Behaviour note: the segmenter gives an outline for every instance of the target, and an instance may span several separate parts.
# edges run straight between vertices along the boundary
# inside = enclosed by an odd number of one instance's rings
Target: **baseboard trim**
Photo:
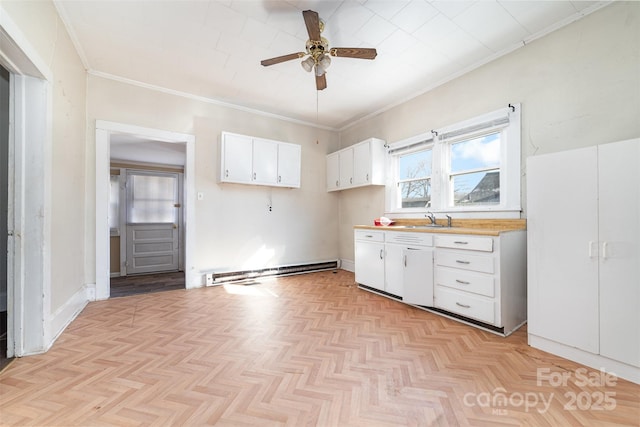
[[[53,313],[45,319],[45,323],[44,327],[45,331],[43,352],[48,351],[60,335],[73,320],[75,319],[88,303],[93,295],[93,299],[95,299],[95,285],[84,285],[64,304]]]
[[[352,260],[340,259],[340,263],[339,265],[341,269],[354,273],[355,273],[355,262]]]
[[[528,334],[528,344],[533,347],[573,361],[595,369],[604,370],[609,373],[614,374],[618,377],[640,385],[640,368],[636,367],[595,354],[559,343],[548,339],[531,334]]]

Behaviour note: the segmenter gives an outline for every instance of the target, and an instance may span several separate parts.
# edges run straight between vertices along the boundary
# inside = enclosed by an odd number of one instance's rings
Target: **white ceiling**
[[[185,166],[186,156],[186,146],[182,143],[174,143],[154,140],[130,134],[119,134],[115,133],[110,135],[110,158],[113,163],[119,161],[128,162],[169,165],[174,166]]]
[[[534,39],[598,9],[609,2],[585,1],[462,1],[392,0],[302,1],[245,0],[153,1],[55,0],[56,5],[89,73],[112,78],[130,80],[243,108],[253,109],[333,129],[339,129],[357,120],[414,97],[517,48]],[[304,50],[307,34],[301,11],[316,10],[325,24],[323,35],[332,47],[374,47],[379,53],[374,61],[335,57],[327,73],[327,89],[316,92],[314,76],[304,71],[297,60],[266,67],[260,66],[260,60]]]

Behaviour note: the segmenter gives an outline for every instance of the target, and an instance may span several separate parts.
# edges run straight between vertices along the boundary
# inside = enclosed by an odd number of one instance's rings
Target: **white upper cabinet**
[[[301,159],[301,149],[299,145],[224,132],[221,137],[220,148],[220,167],[219,182],[288,187],[300,187]]]
[[[220,181],[225,182],[230,182],[251,183],[253,174],[252,157],[253,142],[251,137],[241,135],[229,134],[223,134],[221,146],[221,155],[220,157],[222,161]]]
[[[336,152],[331,154],[327,155],[326,160],[326,169],[327,191],[331,191],[338,190],[340,186],[339,164],[340,158],[340,152]]]
[[[280,143],[278,146],[278,158],[277,162],[278,166],[277,184],[281,186],[300,188],[301,162],[301,146],[296,144]]]
[[[369,185],[385,185],[385,141],[375,138],[371,138],[336,152],[327,155],[327,191],[333,191]]]
[[[253,173],[252,180],[254,184],[272,185],[276,185],[278,173],[278,142],[254,138],[253,141]]]

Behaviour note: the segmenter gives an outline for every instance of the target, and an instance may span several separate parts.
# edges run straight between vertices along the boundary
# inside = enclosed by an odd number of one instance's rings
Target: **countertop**
[[[355,225],[354,229],[365,229],[383,231],[396,231],[426,233],[451,234],[483,235],[488,236],[497,236],[502,233],[520,230],[526,230],[526,219],[453,219],[451,227],[426,227],[414,228],[415,226],[428,225],[427,221],[420,219],[394,219],[395,224],[388,226],[360,225]],[[446,224],[446,221],[437,220],[437,224]]]

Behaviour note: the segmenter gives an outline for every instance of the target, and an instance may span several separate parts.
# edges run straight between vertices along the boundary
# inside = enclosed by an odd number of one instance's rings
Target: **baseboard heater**
[[[282,276],[315,272],[335,269],[339,268],[339,264],[337,260],[332,261],[294,265],[239,271],[214,273],[210,273],[211,278],[206,278],[209,285],[216,285],[233,282],[239,282],[261,278],[265,277]]]

